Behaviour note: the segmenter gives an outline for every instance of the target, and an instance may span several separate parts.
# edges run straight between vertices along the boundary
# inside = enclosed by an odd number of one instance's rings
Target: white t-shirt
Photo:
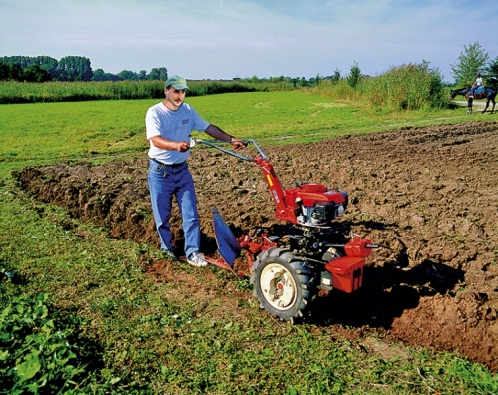
[[[160,136],[172,141],[190,141],[190,136],[193,130],[200,132],[204,131],[210,124],[200,117],[194,108],[183,102],[177,111],[170,110],[161,102],[148,109],[145,119],[146,129],[146,138],[150,141],[149,157],[166,164],[175,164],[185,162],[191,151],[181,152],[174,150],[165,150],[154,146],[150,139],[155,136]]]

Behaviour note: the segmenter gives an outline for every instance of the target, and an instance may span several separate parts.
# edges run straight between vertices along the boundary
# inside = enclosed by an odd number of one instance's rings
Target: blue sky
[[[112,74],[125,70],[149,72],[153,67],[167,67],[169,75],[178,74],[188,79],[221,79],[280,76],[305,77],[332,75],[337,68],[345,76],[356,61],[364,74],[378,75],[393,66],[428,61],[433,68],[438,68],[446,81],[452,82],[451,65],[456,63],[465,46],[478,42],[493,60],[498,56],[498,0],[486,0],[478,2],[455,0],[428,1],[424,0],[335,0],[331,1],[307,0],[115,0],[0,0],[0,56],[34,56],[45,55],[58,59],[70,55],[89,57],[94,70],[100,68]]]

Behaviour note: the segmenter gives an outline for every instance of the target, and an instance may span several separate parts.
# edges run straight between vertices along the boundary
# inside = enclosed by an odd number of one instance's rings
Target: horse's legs
[[[469,98],[468,101],[468,110],[467,115],[473,114],[472,113],[472,99]]]
[[[486,105],[483,111],[482,112],[483,115],[487,109],[489,105],[489,99],[486,100]]]

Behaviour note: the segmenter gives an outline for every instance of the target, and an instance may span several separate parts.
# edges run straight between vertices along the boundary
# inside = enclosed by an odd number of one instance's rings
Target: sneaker
[[[208,263],[202,253],[192,253],[187,259],[188,263],[189,263],[194,266],[200,267],[204,267],[208,265]]]
[[[165,258],[166,258],[173,261],[178,261],[178,259],[174,253],[167,249],[161,249],[162,252]]]

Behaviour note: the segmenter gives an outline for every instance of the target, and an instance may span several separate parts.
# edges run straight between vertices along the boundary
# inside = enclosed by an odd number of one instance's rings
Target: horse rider
[[[476,79],[470,90],[469,95],[469,99],[474,99],[474,96],[475,90],[481,87],[485,88],[484,87],[483,79],[481,77],[480,73],[477,73],[476,75]]]

